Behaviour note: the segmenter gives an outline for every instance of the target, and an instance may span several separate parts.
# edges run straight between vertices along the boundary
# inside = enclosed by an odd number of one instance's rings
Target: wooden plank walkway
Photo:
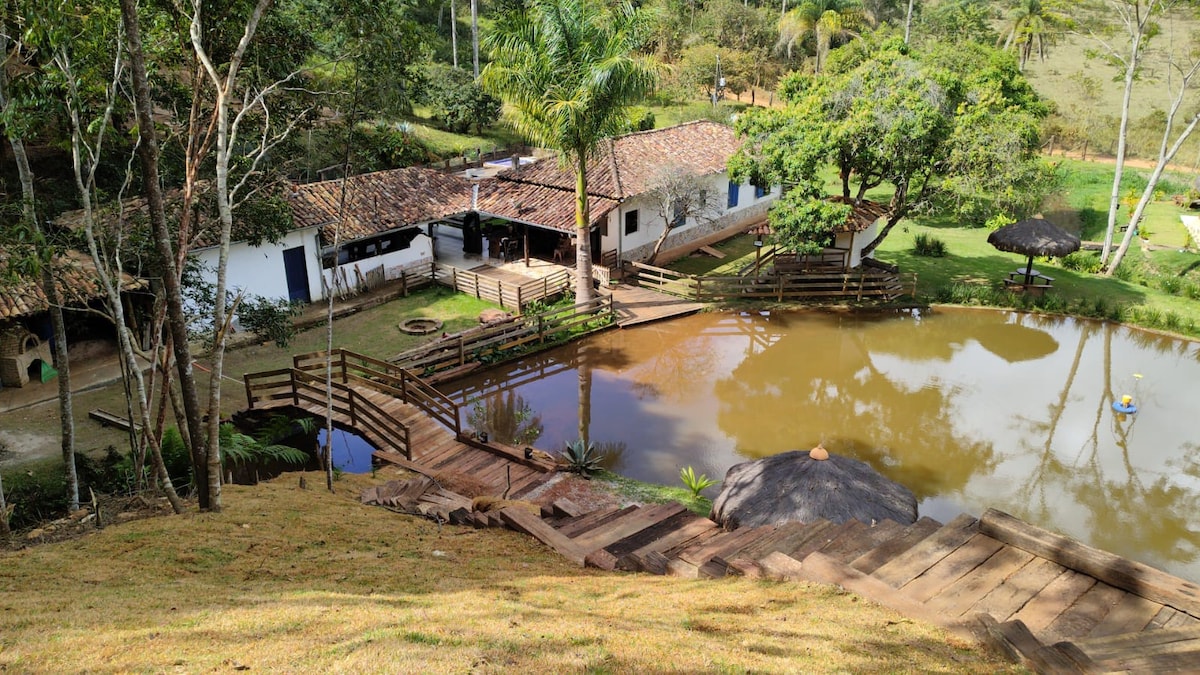
[[[906,527],[890,521],[869,525],[854,520],[840,525],[822,521],[724,531],[712,521],[672,505],[654,505],[573,515],[548,515],[543,519],[548,528],[520,527],[570,558],[601,568],[705,578],[739,575],[774,577],[836,584],[911,617],[933,623],[966,637],[988,639],[1038,672],[1200,672],[1200,586],[1043,530],[991,509],[981,519],[965,514],[944,525],[927,518]]]
[[[695,302],[640,287],[623,283],[610,289],[614,301],[618,327],[623,328],[641,324],[695,313],[705,307],[704,303]]]

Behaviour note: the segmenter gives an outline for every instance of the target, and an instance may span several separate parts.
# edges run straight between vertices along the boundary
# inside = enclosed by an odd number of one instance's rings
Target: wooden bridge
[[[292,407],[323,418],[329,397],[335,424],[359,434],[377,448],[376,458],[427,474],[459,472],[493,487],[496,493],[518,498],[543,484],[554,470],[554,463],[534,457],[526,458],[522,450],[479,440],[463,433],[459,406],[408,370],[377,359],[338,348],[329,359],[326,351],[294,356],[293,367],[244,375],[248,406],[253,409]],[[326,385],[326,373],[332,373],[332,397]]]

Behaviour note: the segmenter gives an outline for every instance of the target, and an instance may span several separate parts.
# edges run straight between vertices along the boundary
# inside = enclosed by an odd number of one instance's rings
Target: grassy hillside
[[[1002,672],[1016,669],[988,654],[831,587],[747,580],[699,581],[578,570],[522,534],[445,526],[358,504],[355,496],[371,477],[351,475],[338,482],[336,496],[319,489],[299,490],[295,474],[254,487],[227,486],[226,511],[136,521],[108,527],[84,539],[0,554],[0,669],[18,672],[191,672],[251,669],[256,672],[519,672],[523,673],[716,672]],[[324,485],[321,476],[308,475],[309,486]]]

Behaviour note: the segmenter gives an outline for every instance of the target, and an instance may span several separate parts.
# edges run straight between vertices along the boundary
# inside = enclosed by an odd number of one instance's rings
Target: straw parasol
[[[727,529],[797,522],[808,523],[823,519],[839,524],[854,519],[869,523],[890,519],[905,525],[913,523],[917,516],[917,500],[908,489],[886,478],[865,463],[848,457],[829,454],[822,446],[809,451],[793,451],[733,466],[726,474],[721,493],[714,502],[710,517]]]
[[[987,241],[998,250],[1027,255],[1026,274],[1026,284],[1031,284],[1033,275],[1033,257],[1038,256],[1061,257],[1080,249],[1081,239],[1046,220],[1039,218],[1030,218],[999,228],[990,234]]]

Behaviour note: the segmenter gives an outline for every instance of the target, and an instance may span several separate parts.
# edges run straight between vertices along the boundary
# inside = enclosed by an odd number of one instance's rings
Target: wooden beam
[[[571,539],[560,533],[536,515],[517,507],[508,507],[499,512],[500,518],[514,529],[534,537],[568,559],[581,567],[585,565],[587,552],[576,545]]]
[[[980,520],[979,530],[989,536],[1053,561],[1063,566],[1091,576],[1110,585],[1153,601],[1163,603],[1200,619],[1200,585],[1163,572],[1150,566],[1090,547],[1072,538],[1039,528],[995,509],[989,509]]]

